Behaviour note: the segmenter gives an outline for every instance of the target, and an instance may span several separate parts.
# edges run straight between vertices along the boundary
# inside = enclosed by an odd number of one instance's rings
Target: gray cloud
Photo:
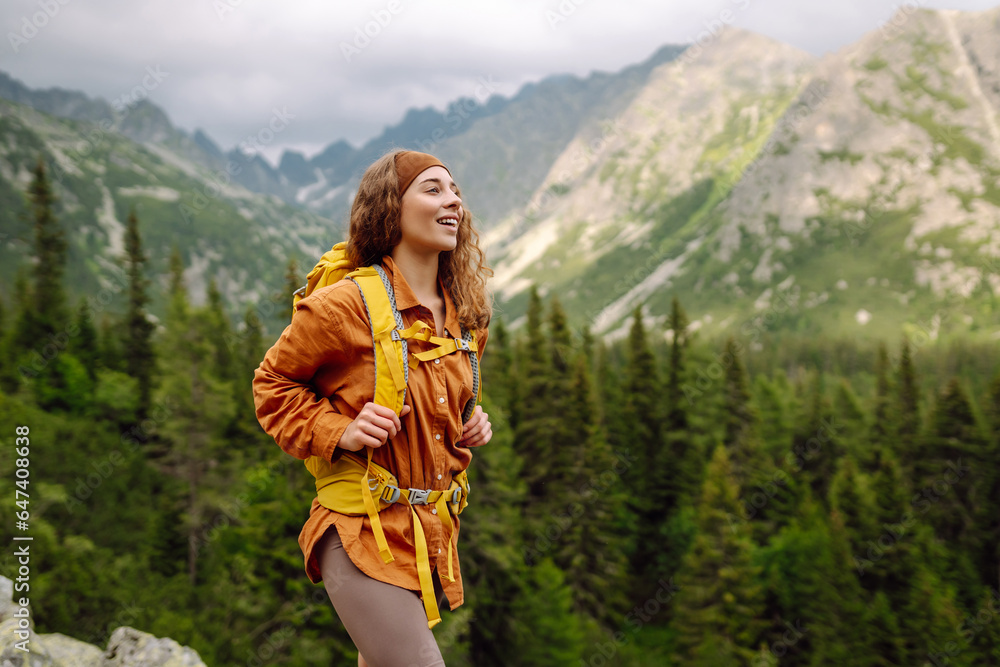
[[[456,0],[380,0],[347,3],[259,0],[195,0],[191,2],[105,0],[6,0],[0,6],[0,23],[6,37],[0,48],[0,68],[33,87],[60,86],[111,100],[141,86],[150,66],[168,74],[147,94],[183,129],[201,128],[227,149],[266,126],[275,107],[296,116],[265,153],[274,160],[283,147],[299,147],[312,152],[339,138],[359,144],[400,119],[409,107],[443,107],[458,96],[473,96],[482,76],[495,82],[498,94],[513,95],[522,84],[559,72],[585,75],[594,70],[613,71],[646,58],[664,43],[688,43],[725,17],[735,24],[819,55],[851,43],[886,20],[903,4],[972,10],[989,9],[996,0],[968,0],[934,3],[845,0],[833,4],[792,0],[710,0],[698,3],[645,0],[482,0],[473,4]],[[29,26],[36,28],[30,39],[19,41]]]

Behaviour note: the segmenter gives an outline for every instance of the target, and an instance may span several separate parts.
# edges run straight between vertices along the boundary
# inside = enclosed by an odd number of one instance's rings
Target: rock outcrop
[[[25,619],[15,615],[21,608],[14,600],[13,581],[0,575],[0,666],[5,667],[206,667],[197,652],[169,638],[160,638],[125,625],[114,630],[105,650],[60,633],[36,634],[31,613]],[[19,649],[19,644],[29,650]]]

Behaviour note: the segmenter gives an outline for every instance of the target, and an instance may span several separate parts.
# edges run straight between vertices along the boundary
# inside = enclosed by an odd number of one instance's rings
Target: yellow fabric
[[[353,268],[346,257],[346,243],[340,242],[326,253],[307,276],[307,285],[293,295],[293,305],[317,289],[333,284],[346,277],[352,278],[360,287],[370,316],[375,345],[376,383],[373,403],[392,408],[398,415],[404,403],[406,386],[403,367],[402,342],[391,339],[396,323],[389,297],[381,278],[373,267]],[[366,448],[366,462],[356,455],[345,452],[334,463],[314,455],[303,462],[314,477],[320,505],[346,515],[368,515],[381,558],[387,563],[394,562],[378,514],[390,505],[383,495],[399,487],[396,478],[386,469],[372,462],[372,448]],[[447,579],[454,582],[453,553],[454,524],[450,514],[458,514],[466,507],[469,488],[466,472],[454,476],[450,489],[431,491],[426,502],[434,505],[449,537]],[[398,500],[409,504],[414,530],[418,576],[422,597],[430,629],[441,621],[434,595],[426,537],[419,519],[405,489],[400,489]],[[454,339],[434,336],[432,328],[421,320],[400,333],[400,338],[425,340],[439,345],[436,350],[411,355],[411,365],[453,353],[460,349]],[[456,488],[461,490],[459,503],[450,502]],[[474,336],[469,346],[472,352],[478,351]]]
[[[307,276],[307,285],[293,294],[293,314],[295,305],[303,298],[318,289],[336,283],[344,277],[354,268],[347,258],[346,249],[346,242],[341,242],[334,245],[332,249],[324,254]]]
[[[405,392],[405,382],[402,364],[402,344],[400,340],[393,341],[391,335],[396,328],[396,324],[389,298],[381,279],[372,267],[363,267],[348,274],[361,287],[370,316],[375,343],[376,381],[374,403],[392,408],[397,414],[402,410]]]
[[[317,494],[320,504],[331,510],[350,515],[368,515],[383,560],[388,563],[394,560],[385,538],[378,513],[390,505],[384,498],[398,486],[396,478],[387,470],[371,461],[371,448],[367,448],[367,461],[363,463],[356,455],[345,452],[331,468],[331,473],[316,480]],[[463,471],[454,477],[448,490],[435,490],[428,493],[427,504],[433,504],[448,535],[448,569],[446,579],[454,582],[453,555],[454,523],[450,514],[459,514],[466,507],[469,486],[466,473]],[[398,501],[409,504],[413,524],[418,574],[423,602],[428,619],[428,627],[432,628],[441,620],[436,604],[430,566],[430,560],[424,531],[406,489],[400,489]],[[460,490],[458,504],[451,501],[456,489]],[[361,493],[356,492],[359,484]]]

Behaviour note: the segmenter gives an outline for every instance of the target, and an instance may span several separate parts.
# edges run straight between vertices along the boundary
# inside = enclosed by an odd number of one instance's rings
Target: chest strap
[[[333,511],[352,516],[367,515],[383,561],[389,563],[394,561],[380,522],[379,513],[394,503],[399,502],[409,505],[415,540],[415,555],[422,598],[430,629],[441,621],[433,586],[427,541],[414,505],[434,505],[434,511],[442,523],[448,542],[447,574],[441,576],[450,582],[454,582],[453,561],[454,522],[451,515],[461,513],[467,504],[469,486],[465,470],[455,475],[448,490],[413,489],[401,489],[394,475],[371,460],[372,448],[367,448],[367,460],[363,461],[356,454],[344,452],[326,476],[316,478],[317,496],[321,505]]]

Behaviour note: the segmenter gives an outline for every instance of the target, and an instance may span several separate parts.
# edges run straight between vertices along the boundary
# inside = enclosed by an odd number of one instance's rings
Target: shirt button
[[[442,548],[438,548],[437,553],[440,554],[442,550],[440,549]]]
[[[436,508],[432,508],[431,513],[433,514],[437,514],[437,510]]]
[[[440,440],[441,439],[441,435],[440,434],[436,434],[435,437],[436,440]]]
[[[440,359],[435,359],[434,362],[435,364],[439,364],[440,363]]]
[[[440,397],[439,399],[439,403],[443,403],[445,402],[445,398],[444,397]]]
[[[442,478],[442,474],[438,474],[437,477],[438,480],[441,480]]]

